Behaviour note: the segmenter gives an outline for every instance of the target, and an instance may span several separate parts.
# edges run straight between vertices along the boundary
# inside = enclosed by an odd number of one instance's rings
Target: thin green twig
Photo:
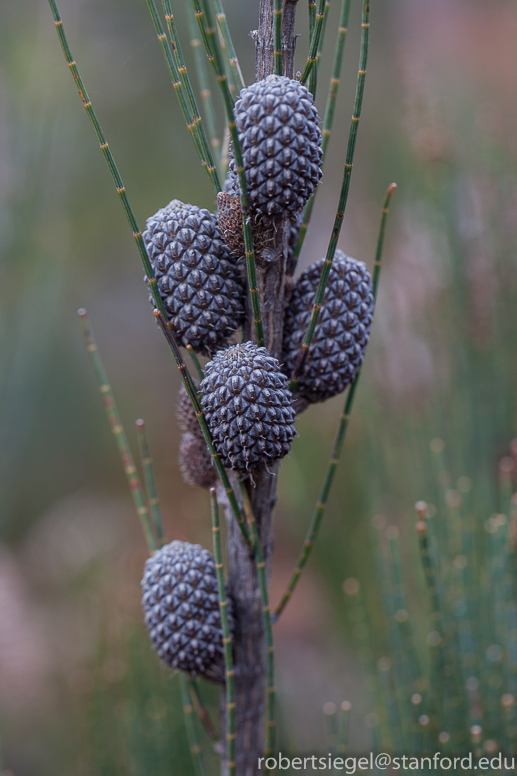
[[[377,243],[372,281],[374,301],[377,297],[378,289],[382,264],[382,257],[383,253],[385,232],[387,220],[389,212],[391,199],[397,187],[397,183],[391,183],[387,190],[381,216],[381,221]]]
[[[214,0],[216,19],[227,51],[229,64],[238,93],[243,89],[245,85],[240,66],[236,53],[229,29],[227,20],[223,5],[221,0]]]
[[[316,14],[317,4],[317,0],[308,0],[309,24],[309,40],[311,40],[313,35]]]
[[[330,0],[325,0],[324,17],[317,50],[316,61],[311,69],[310,75],[308,81],[308,88],[313,97],[314,101],[316,99],[316,95],[318,79],[318,74],[321,58],[326,28],[330,6]]]
[[[275,710],[275,699],[276,695],[274,665],[274,648],[272,624],[267,581],[266,568],[262,547],[253,510],[245,484],[239,482],[245,512],[255,548],[255,563],[259,582],[266,647],[266,725],[265,758],[270,757],[274,750],[276,733]]]
[[[334,477],[340,457],[347,431],[358,381],[360,376],[360,369],[349,389],[345,403],[344,410],[339,422],[323,486],[310,523],[294,572],[283,596],[273,615],[273,622],[277,621],[291,597],[311,553],[326,509],[327,503]],[[373,279],[374,304],[376,299],[380,274],[386,222],[389,211],[390,200],[396,188],[396,184],[391,184],[388,188],[382,211],[375,261]]]
[[[340,718],[338,734],[338,742],[336,748],[336,753],[341,756],[346,755],[348,741],[349,723],[351,704],[349,701],[343,701],[340,705]]]
[[[300,79],[301,84],[306,84],[313,67],[317,60],[318,49],[325,16],[325,4],[326,0],[319,0],[318,8],[316,12],[314,27],[311,37],[308,58]]]
[[[206,441],[213,456],[215,464],[247,546],[251,553],[253,549],[241,511],[225,470],[213,447],[209,431],[199,404],[193,383],[167,320],[167,315],[157,285],[157,281],[143,241],[142,235],[112,154],[107,143],[70,50],[64,31],[63,24],[55,0],[49,0],[56,27],[65,57],[75,81],[83,104],[92,122],[104,156],[109,168],[135,238],[156,308],[155,314],[170,346],[187,392],[195,410]]]
[[[195,776],[206,776],[206,771],[201,747],[197,733],[194,712],[194,708],[189,694],[188,681],[187,675],[180,671],[179,680],[180,684],[185,724],[190,753],[195,774]]]
[[[198,357],[194,350],[193,345],[189,344],[185,347],[190,356],[195,369],[197,374],[200,381],[204,379],[204,372],[201,365]]]
[[[79,309],[78,314],[87,351],[90,358],[105,407],[111,429],[115,437],[125,473],[138,516],[141,522],[146,540],[150,553],[154,552],[158,547],[151,523],[148,509],[138,474],[121,420],[111,387],[99,353],[92,329],[85,309]]]
[[[189,116],[185,115],[188,129],[196,137],[200,147],[202,160],[206,160],[207,171],[211,180],[214,189],[217,193],[222,190],[211,148],[205,132],[182,52],[181,46],[169,0],[163,0],[163,7],[172,47],[172,52],[166,37],[153,0],[147,0],[156,30],[175,88],[182,90],[188,106]],[[179,78],[179,86],[174,80]]]
[[[197,681],[194,677],[189,676],[187,681],[190,697],[197,715],[207,735],[213,742],[217,742],[220,740],[220,736],[216,729],[201,697]]]
[[[154,526],[159,546],[162,547],[165,543],[165,538],[158,495],[157,493],[154,467],[144,420],[140,419],[136,421],[137,435],[141,462],[144,474],[144,479],[147,502]]]
[[[235,674],[232,649],[232,641],[228,613],[228,603],[226,594],[222,555],[218,506],[215,488],[210,488],[210,494],[215,565],[217,578],[219,602],[223,640],[225,671],[226,710],[226,765],[229,776],[234,775],[236,771],[235,752],[236,737],[235,732]]]
[[[368,0],[363,0],[360,59],[354,108],[351,125],[345,162],[342,185],[336,215],[318,288],[316,292],[311,318],[305,335],[300,354],[291,379],[289,390],[294,391],[298,383],[299,377],[303,370],[323,301],[328,278],[334,257],[345,213],[347,203],[354,157],[358,127],[360,119],[364,91],[368,53],[369,35],[369,14],[370,4]]]
[[[234,102],[229,90],[228,81],[217,40],[210,40],[209,35],[210,18],[202,4],[202,0],[192,0],[201,35],[208,58],[212,66],[222,94],[227,118],[228,127],[232,141],[237,173],[239,178],[241,212],[242,218],[248,282],[256,343],[259,347],[264,345],[264,335],[260,307],[253,241],[250,219],[250,206],[244,165],[234,112]]]
[[[338,92],[340,84],[343,57],[348,28],[351,0],[342,0],[340,18],[334,56],[333,68],[329,86],[329,90],[326,103],[322,133],[322,149],[324,158],[328,147],[332,129]]]
[[[221,166],[221,138],[218,129],[218,124],[216,111],[209,80],[206,59],[203,49],[202,42],[198,35],[198,29],[192,6],[188,2],[188,13],[191,32],[191,47],[193,51],[195,62],[201,98],[203,104],[209,139],[213,154],[219,165],[219,171],[222,180],[223,174]]]
[[[206,443],[208,447],[215,466],[228,498],[238,524],[247,547],[252,554],[253,546],[250,535],[227,473],[215,448],[199,402],[197,392],[190,377],[179,348],[161,311],[155,310],[154,314],[161,329],[174,356],[186,390],[194,409]]]
[[[157,287],[157,283],[151,263],[149,259],[138,223],[128,198],[127,193],[114,159],[99,122],[69,46],[64,30],[63,23],[55,0],[48,0],[54,20],[57,32],[67,64],[74,80],[81,100],[93,126],[105,160],[109,169],[134,237],[148,281],[149,288],[156,306],[165,318],[167,317],[163,303]]]
[[[160,18],[154,0],[146,0],[156,33],[169,73],[175,91],[185,120],[202,164],[206,171],[216,193],[222,190],[210,147],[201,121],[184,62],[182,63],[181,48],[178,56],[178,47],[171,34],[173,46],[174,58]]]
[[[206,34],[206,41],[203,37],[203,41],[208,58],[218,56],[216,55],[222,56],[220,48],[220,43],[218,38],[216,26],[213,19],[209,0],[199,0],[198,6],[199,10],[203,17],[204,26]],[[196,18],[199,25],[199,19],[196,11]]]
[[[276,75],[283,75],[283,61],[282,38],[283,14],[283,0],[274,0],[273,5],[273,38],[274,60],[274,71]]]
[[[322,142],[323,164],[324,164],[332,130],[338,91],[340,85],[341,73],[344,50],[347,34],[351,0],[342,0],[341,11],[335,50],[333,67],[326,104],[322,132]],[[318,189],[317,188],[313,195],[305,206],[297,242],[294,251],[295,259],[299,257],[304,241]]]

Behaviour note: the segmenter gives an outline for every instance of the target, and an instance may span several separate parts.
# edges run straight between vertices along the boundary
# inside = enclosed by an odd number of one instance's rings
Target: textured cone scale
[[[294,411],[291,406],[291,395],[287,389],[287,378],[281,373],[278,361],[270,355],[266,349],[248,342],[230,347],[216,354],[213,360],[206,365],[205,378],[201,384],[202,405],[216,448],[225,466],[243,474],[251,473],[267,466],[284,457],[289,452],[291,442],[295,435],[294,423]]]
[[[298,384],[298,394],[312,403],[322,401],[343,391],[354,379],[362,363],[370,334],[374,306],[372,280],[365,264],[347,256],[337,249],[330,273],[323,303],[315,330],[307,360]],[[283,369],[286,374],[291,375],[298,361],[304,336],[312,314],[314,299],[324,263],[322,258],[310,266],[299,278],[292,294],[286,313],[284,328]]]
[[[205,355],[211,355],[225,344],[242,322],[244,314],[243,302],[244,294],[239,272],[232,257],[221,238],[216,218],[206,210],[174,200],[147,220],[147,228],[143,236],[158,283],[158,288],[179,344],[184,346],[191,344],[195,351]]]
[[[224,682],[224,658],[216,573],[214,559],[210,552],[197,545],[179,541],[174,541],[157,551],[146,562],[142,583],[143,594],[142,603],[152,642],[160,657],[171,666],[194,676],[201,676],[216,682]]]
[[[245,249],[241,210],[240,197],[224,191],[217,194],[218,211],[218,222],[221,235],[228,249],[237,257],[241,258],[245,256]],[[274,230],[271,224],[266,224],[259,214],[255,214],[250,220],[252,231],[254,252],[261,252],[274,236]]]
[[[313,193],[320,179],[322,158],[320,129],[318,123],[318,114],[311,95],[307,88],[297,81],[283,76],[271,75],[242,90],[235,106],[235,114],[243,156],[251,210],[260,211],[269,217],[294,216],[305,204]]]
[[[204,439],[196,414],[184,385],[181,385],[178,393],[177,412],[177,416],[180,428],[185,433],[189,432],[197,436],[200,440]],[[199,385],[194,381],[195,388],[199,390]]]
[[[189,485],[205,488],[209,488],[213,485],[216,478],[216,472],[212,462],[212,458],[204,439],[200,439],[198,436],[191,432],[186,432],[183,436],[180,444],[179,459],[180,468],[184,479]]]

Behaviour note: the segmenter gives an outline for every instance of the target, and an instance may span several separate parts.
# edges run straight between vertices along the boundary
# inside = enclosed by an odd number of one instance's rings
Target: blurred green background
[[[47,2],[3,0],[0,10],[0,687],[0,714],[3,776],[190,773],[176,678],[158,665],[141,624],[139,583],[146,551],[81,338],[75,310],[86,306],[135,452],[134,419],[144,416],[153,449],[167,536],[211,545],[206,493],[184,486],[177,468],[179,434],[174,414],[178,373],[151,316],[139,258],[94,136],[63,59]],[[371,8],[371,53],[350,198],[339,247],[372,266],[382,201],[389,182],[398,184],[388,228],[378,308],[349,435],[317,548],[292,601],[276,630],[281,743],[292,752],[325,750],[324,703],[352,701],[351,741],[357,750],[370,746],[364,719],[371,709],[344,606],[342,582],[351,576],[361,579],[380,656],[387,636],[372,559],[371,520],[376,514],[399,528],[414,610],[425,607],[415,558],[414,501],[437,501],[430,440],[443,438],[451,490],[461,476],[480,524],[504,507],[498,501],[498,465],[516,434],[517,150],[517,8],[508,0],[394,0],[374,3]],[[71,46],[140,223],[173,198],[215,209],[215,200],[186,131],[143,0],[61,0],[60,7]],[[343,398],[310,408],[297,423],[299,436],[281,474],[271,598],[277,602],[297,556],[321,482]],[[335,125],[322,185],[301,260],[302,267],[323,256],[336,205],[355,87],[360,33],[360,2],[353,2]],[[248,32],[256,27],[258,3],[227,0],[225,7],[246,81],[253,79],[254,51]],[[339,8],[333,0],[319,80],[318,105],[323,112]],[[307,7],[299,2],[298,68],[307,50]],[[175,3],[185,54],[191,64],[184,4]]]

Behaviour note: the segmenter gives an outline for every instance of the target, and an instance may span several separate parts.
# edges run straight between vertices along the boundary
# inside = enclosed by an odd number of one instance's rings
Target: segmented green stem
[[[340,721],[338,735],[338,742],[336,748],[336,753],[341,756],[345,754],[347,750],[351,703],[348,701],[343,701],[340,705]]]
[[[217,731],[207,709],[201,697],[196,679],[193,677],[188,677],[187,681],[190,698],[199,719],[207,735],[212,741],[216,742],[220,740],[220,736]]]
[[[311,35],[308,58],[300,79],[301,84],[305,84],[310,75],[311,71],[317,60],[318,48],[325,15],[325,4],[326,0],[319,0],[318,8],[315,15],[315,19],[314,28]]]
[[[270,609],[266,570],[266,566],[257,526],[253,510],[246,487],[243,483],[239,482],[240,490],[243,501],[244,508],[253,541],[255,552],[255,563],[259,582],[266,646],[266,729],[265,754],[266,758],[272,755],[275,745],[276,724],[275,719],[275,699],[274,648],[272,624],[272,619]]]
[[[309,40],[311,40],[313,35],[315,22],[316,13],[317,5],[317,0],[308,0],[309,24]]]
[[[194,708],[189,694],[188,679],[184,673],[180,672],[179,678],[181,691],[185,725],[195,776],[206,776],[206,772],[201,747],[197,733],[194,714]]]
[[[157,549],[157,543],[152,527],[147,506],[136,467],[131,452],[110,384],[99,353],[92,329],[85,309],[79,309],[78,314],[87,351],[90,358],[105,407],[110,426],[116,440],[125,473],[138,516],[141,522],[148,547],[151,553]]]
[[[290,391],[295,389],[306,360],[324,297],[327,282],[334,257],[345,213],[350,185],[357,134],[363,99],[368,55],[369,33],[369,10],[370,6],[368,0],[363,0],[360,59],[354,107],[345,162],[342,186],[336,215],[318,288],[315,297],[312,315],[305,335],[298,361],[291,379]]]
[[[196,414],[202,432],[217,471],[224,488],[247,547],[252,554],[253,547],[250,535],[227,473],[215,448],[199,402],[197,393],[189,374],[179,348],[164,317],[159,311],[155,309],[154,314],[161,329],[174,356],[186,390]]]
[[[205,165],[215,191],[221,191],[221,186],[210,146],[204,128],[183,56],[171,6],[169,0],[163,0],[163,7],[172,47],[172,52],[159,17],[154,0],[147,0],[148,5],[155,28],[175,90],[183,96],[180,102],[188,128],[194,139],[203,164]],[[186,113],[184,108],[186,103]]]
[[[114,180],[117,192],[120,197],[138,247],[152,296],[156,307],[155,314],[172,351],[186,389],[195,410],[206,441],[226,492],[248,549],[252,552],[253,550],[250,538],[227,474],[213,446],[212,440],[197,398],[196,392],[178,346],[171,331],[163,303],[157,287],[157,283],[136,218],[129,202],[122,180],[91,103],[70,50],[64,31],[58,8],[55,0],[49,0],[59,38],[67,61],[77,86],[83,104],[91,120],[100,143],[102,151]]]
[[[374,299],[376,300],[382,264],[382,258],[387,217],[388,217],[391,199],[397,187],[397,183],[391,183],[387,190],[381,216],[381,221],[377,243],[373,274],[372,278],[373,292]]]
[[[218,124],[216,111],[209,80],[206,59],[202,46],[202,42],[198,35],[198,29],[193,9],[190,3],[188,5],[188,13],[191,32],[191,47],[193,51],[199,85],[201,99],[203,104],[210,144],[214,155],[219,164],[219,172],[223,178],[223,172],[221,166],[221,140],[218,129]]]
[[[343,413],[340,419],[333,445],[323,486],[310,523],[295,569],[285,592],[273,615],[273,622],[277,621],[291,597],[311,553],[326,509],[327,503],[334,477],[340,457],[347,431],[358,381],[360,376],[360,369],[348,391]],[[388,188],[382,211],[381,222],[377,244],[373,280],[374,305],[376,301],[380,274],[386,222],[389,211],[389,203],[397,185],[393,183]]]
[[[226,761],[227,771],[230,776],[236,773],[235,750],[236,737],[235,730],[235,674],[232,650],[232,642],[228,614],[228,603],[226,593],[223,566],[218,505],[215,488],[211,488],[210,493],[214,554],[217,579],[223,641],[225,668],[226,712]]]
[[[191,359],[197,374],[200,381],[204,379],[204,372],[201,365],[198,357],[190,343],[186,347]]]
[[[313,97],[314,101],[316,99],[316,95],[318,79],[318,74],[325,34],[330,4],[330,0],[325,1],[324,16],[321,33],[319,39],[316,60],[311,70],[308,82],[308,88]]]
[[[177,56],[173,58],[167,37],[157,10],[154,0],[146,0],[151,17],[173,87],[186,123],[202,165],[206,170],[216,194],[221,190],[221,186],[214,161],[197,107],[185,66],[180,69]],[[176,46],[173,39],[173,49],[176,55]]]
[[[216,18],[228,55],[228,60],[238,93],[243,89],[245,85],[240,66],[235,50],[229,29],[225,12],[221,0],[214,0]]]
[[[274,71],[276,75],[283,75],[283,61],[282,38],[283,12],[283,0],[274,0],[273,7],[273,36],[274,58]]]
[[[342,0],[340,19],[334,57],[333,68],[326,105],[322,133],[323,164],[331,136],[340,81],[344,49],[347,33],[351,0]],[[299,257],[307,231],[318,188],[313,195],[305,206],[297,242],[294,252],[295,258]]]
[[[154,526],[159,546],[162,547],[165,543],[165,538],[156,484],[153,461],[150,451],[149,443],[144,420],[140,419],[136,421],[137,435],[141,462],[144,474],[144,479],[147,502]]]
[[[234,103],[230,92],[220,49],[216,40],[210,40],[206,9],[202,8],[202,0],[192,0],[193,5],[204,45],[208,58],[211,63],[223,97],[229,132],[232,140],[236,169],[239,178],[240,192],[240,198],[248,282],[256,343],[259,347],[264,345],[264,335],[260,307],[253,241],[250,219],[250,207],[244,165],[234,112]],[[214,50],[211,46],[216,43]]]
[[[454,731],[461,716],[459,700],[460,696],[457,689],[458,679],[458,671],[457,666],[451,664],[447,648],[447,629],[442,615],[443,607],[439,592],[439,573],[435,563],[428,533],[428,524],[420,519],[416,525],[421,559],[426,583],[428,588],[431,608],[431,620],[434,632],[440,634],[432,648],[432,667],[431,702],[439,715],[443,715],[441,722],[445,729]]]
[[[202,15],[203,26],[206,32],[206,40],[203,38],[207,55],[210,60],[210,56],[215,57],[219,51],[219,56],[221,56],[220,44],[217,34],[217,30],[213,19],[209,0],[199,0],[198,4],[199,10]],[[199,24],[200,19],[196,14],[196,18]]]
[[[282,598],[273,615],[273,622],[277,621],[289,601],[312,551],[326,508],[329,495],[346,435],[359,374],[349,388],[343,413],[342,413],[332,449],[324,482],[319,499],[316,505],[295,569]]]
[[[329,143],[334,119],[337,96],[340,84],[343,57],[348,28],[351,0],[342,0],[341,11],[332,72],[325,110],[322,134],[322,146],[323,156],[325,156]]]
[[[137,245],[152,296],[157,308],[166,319],[165,309],[157,287],[157,283],[152,266],[149,259],[138,223],[126,193],[126,190],[103,132],[73,57],[65,34],[62,20],[55,0],[48,0],[53,16],[57,32],[67,64],[73,77],[81,99],[93,126],[105,160],[109,169],[121,202],[132,230],[133,236]]]

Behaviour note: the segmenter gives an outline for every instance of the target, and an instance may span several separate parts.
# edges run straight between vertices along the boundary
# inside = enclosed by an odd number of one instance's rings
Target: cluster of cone
[[[244,321],[246,282],[243,267],[244,248],[238,179],[232,159],[224,191],[218,197],[218,214],[174,200],[149,219],[143,236],[164,305],[179,344],[210,358],[198,394],[215,448],[225,466],[245,477],[273,465],[288,453],[295,434],[293,398],[287,387],[301,350],[324,260],[317,261],[301,274],[293,288],[285,313],[282,363],[254,343],[229,344]],[[290,223],[288,273],[294,272],[293,250],[299,233],[300,211],[313,194],[321,176],[322,151],[318,116],[311,94],[299,81],[273,75],[242,90],[234,109],[243,157],[251,211],[251,222],[255,248],[259,252],[265,249],[280,221]],[[158,552],[149,560],[144,581],[144,608],[154,644],[163,659],[175,667],[221,682],[223,674],[219,615],[213,607],[214,575],[210,564],[199,547],[175,542]],[[294,394],[297,408],[326,399],[343,391],[354,379],[362,363],[369,336],[373,312],[372,280],[364,264],[336,251],[309,355]],[[185,389],[180,390],[178,414],[183,434],[180,449],[180,466],[187,483],[207,488],[215,483],[215,468]],[[184,582],[192,566],[204,581],[201,587]],[[209,590],[212,597],[205,607],[203,600]]]

